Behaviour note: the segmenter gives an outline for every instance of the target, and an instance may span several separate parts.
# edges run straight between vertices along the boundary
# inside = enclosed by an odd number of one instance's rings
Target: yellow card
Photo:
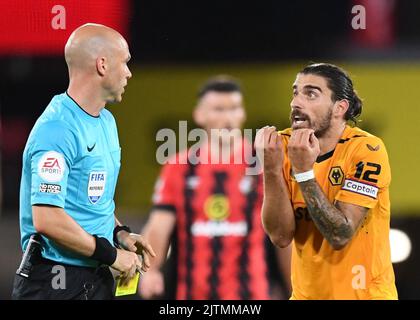
[[[118,277],[115,295],[116,297],[121,296],[135,294],[137,291],[140,275],[139,271],[138,273],[137,271],[135,275],[127,284],[123,285],[121,283],[121,277]]]

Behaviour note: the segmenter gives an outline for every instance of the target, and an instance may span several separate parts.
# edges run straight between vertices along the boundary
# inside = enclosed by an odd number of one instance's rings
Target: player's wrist
[[[276,178],[283,177],[283,173],[282,168],[281,166],[277,167],[264,168],[263,173],[265,177],[271,177]]]
[[[161,272],[160,268],[155,266],[151,266],[147,272],[147,273],[152,274],[160,274]]]
[[[109,266],[113,265],[116,260],[117,256],[117,250],[107,239],[102,237],[98,237],[97,235],[92,235],[95,239],[95,250],[91,257],[90,258],[94,260],[96,260],[102,264],[108,265]]]
[[[315,170],[311,169],[310,170],[298,172],[294,172],[293,174],[295,179],[298,183],[304,182],[315,179],[315,176],[314,171]]]

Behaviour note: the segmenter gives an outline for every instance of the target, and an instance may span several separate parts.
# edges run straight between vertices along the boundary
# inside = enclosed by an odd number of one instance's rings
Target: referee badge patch
[[[106,181],[106,172],[104,171],[92,171],[94,172],[90,172],[89,176],[88,189],[88,196],[89,200],[92,204],[96,204],[100,199],[104,193],[105,189]]]

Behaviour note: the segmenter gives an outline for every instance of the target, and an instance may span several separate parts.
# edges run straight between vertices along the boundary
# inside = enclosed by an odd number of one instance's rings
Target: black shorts
[[[34,265],[29,278],[26,278],[20,275],[15,275],[12,296],[12,300],[105,300],[113,299],[114,281],[112,274],[109,269],[109,267],[103,266],[95,268],[72,266],[63,264],[42,258],[40,262]],[[60,278],[56,277],[60,274]]]

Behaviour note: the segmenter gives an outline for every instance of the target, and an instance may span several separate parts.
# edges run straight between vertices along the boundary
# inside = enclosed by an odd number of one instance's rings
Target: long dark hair
[[[345,115],[345,120],[353,122],[355,125],[357,122],[357,117],[361,116],[363,104],[353,87],[353,83],[345,70],[332,64],[324,63],[317,63],[313,64],[310,64],[300,71],[301,74],[312,74],[320,76],[326,79],[328,87],[333,93],[331,98],[334,102],[339,100],[346,99],[349,103],[349,107]]]

